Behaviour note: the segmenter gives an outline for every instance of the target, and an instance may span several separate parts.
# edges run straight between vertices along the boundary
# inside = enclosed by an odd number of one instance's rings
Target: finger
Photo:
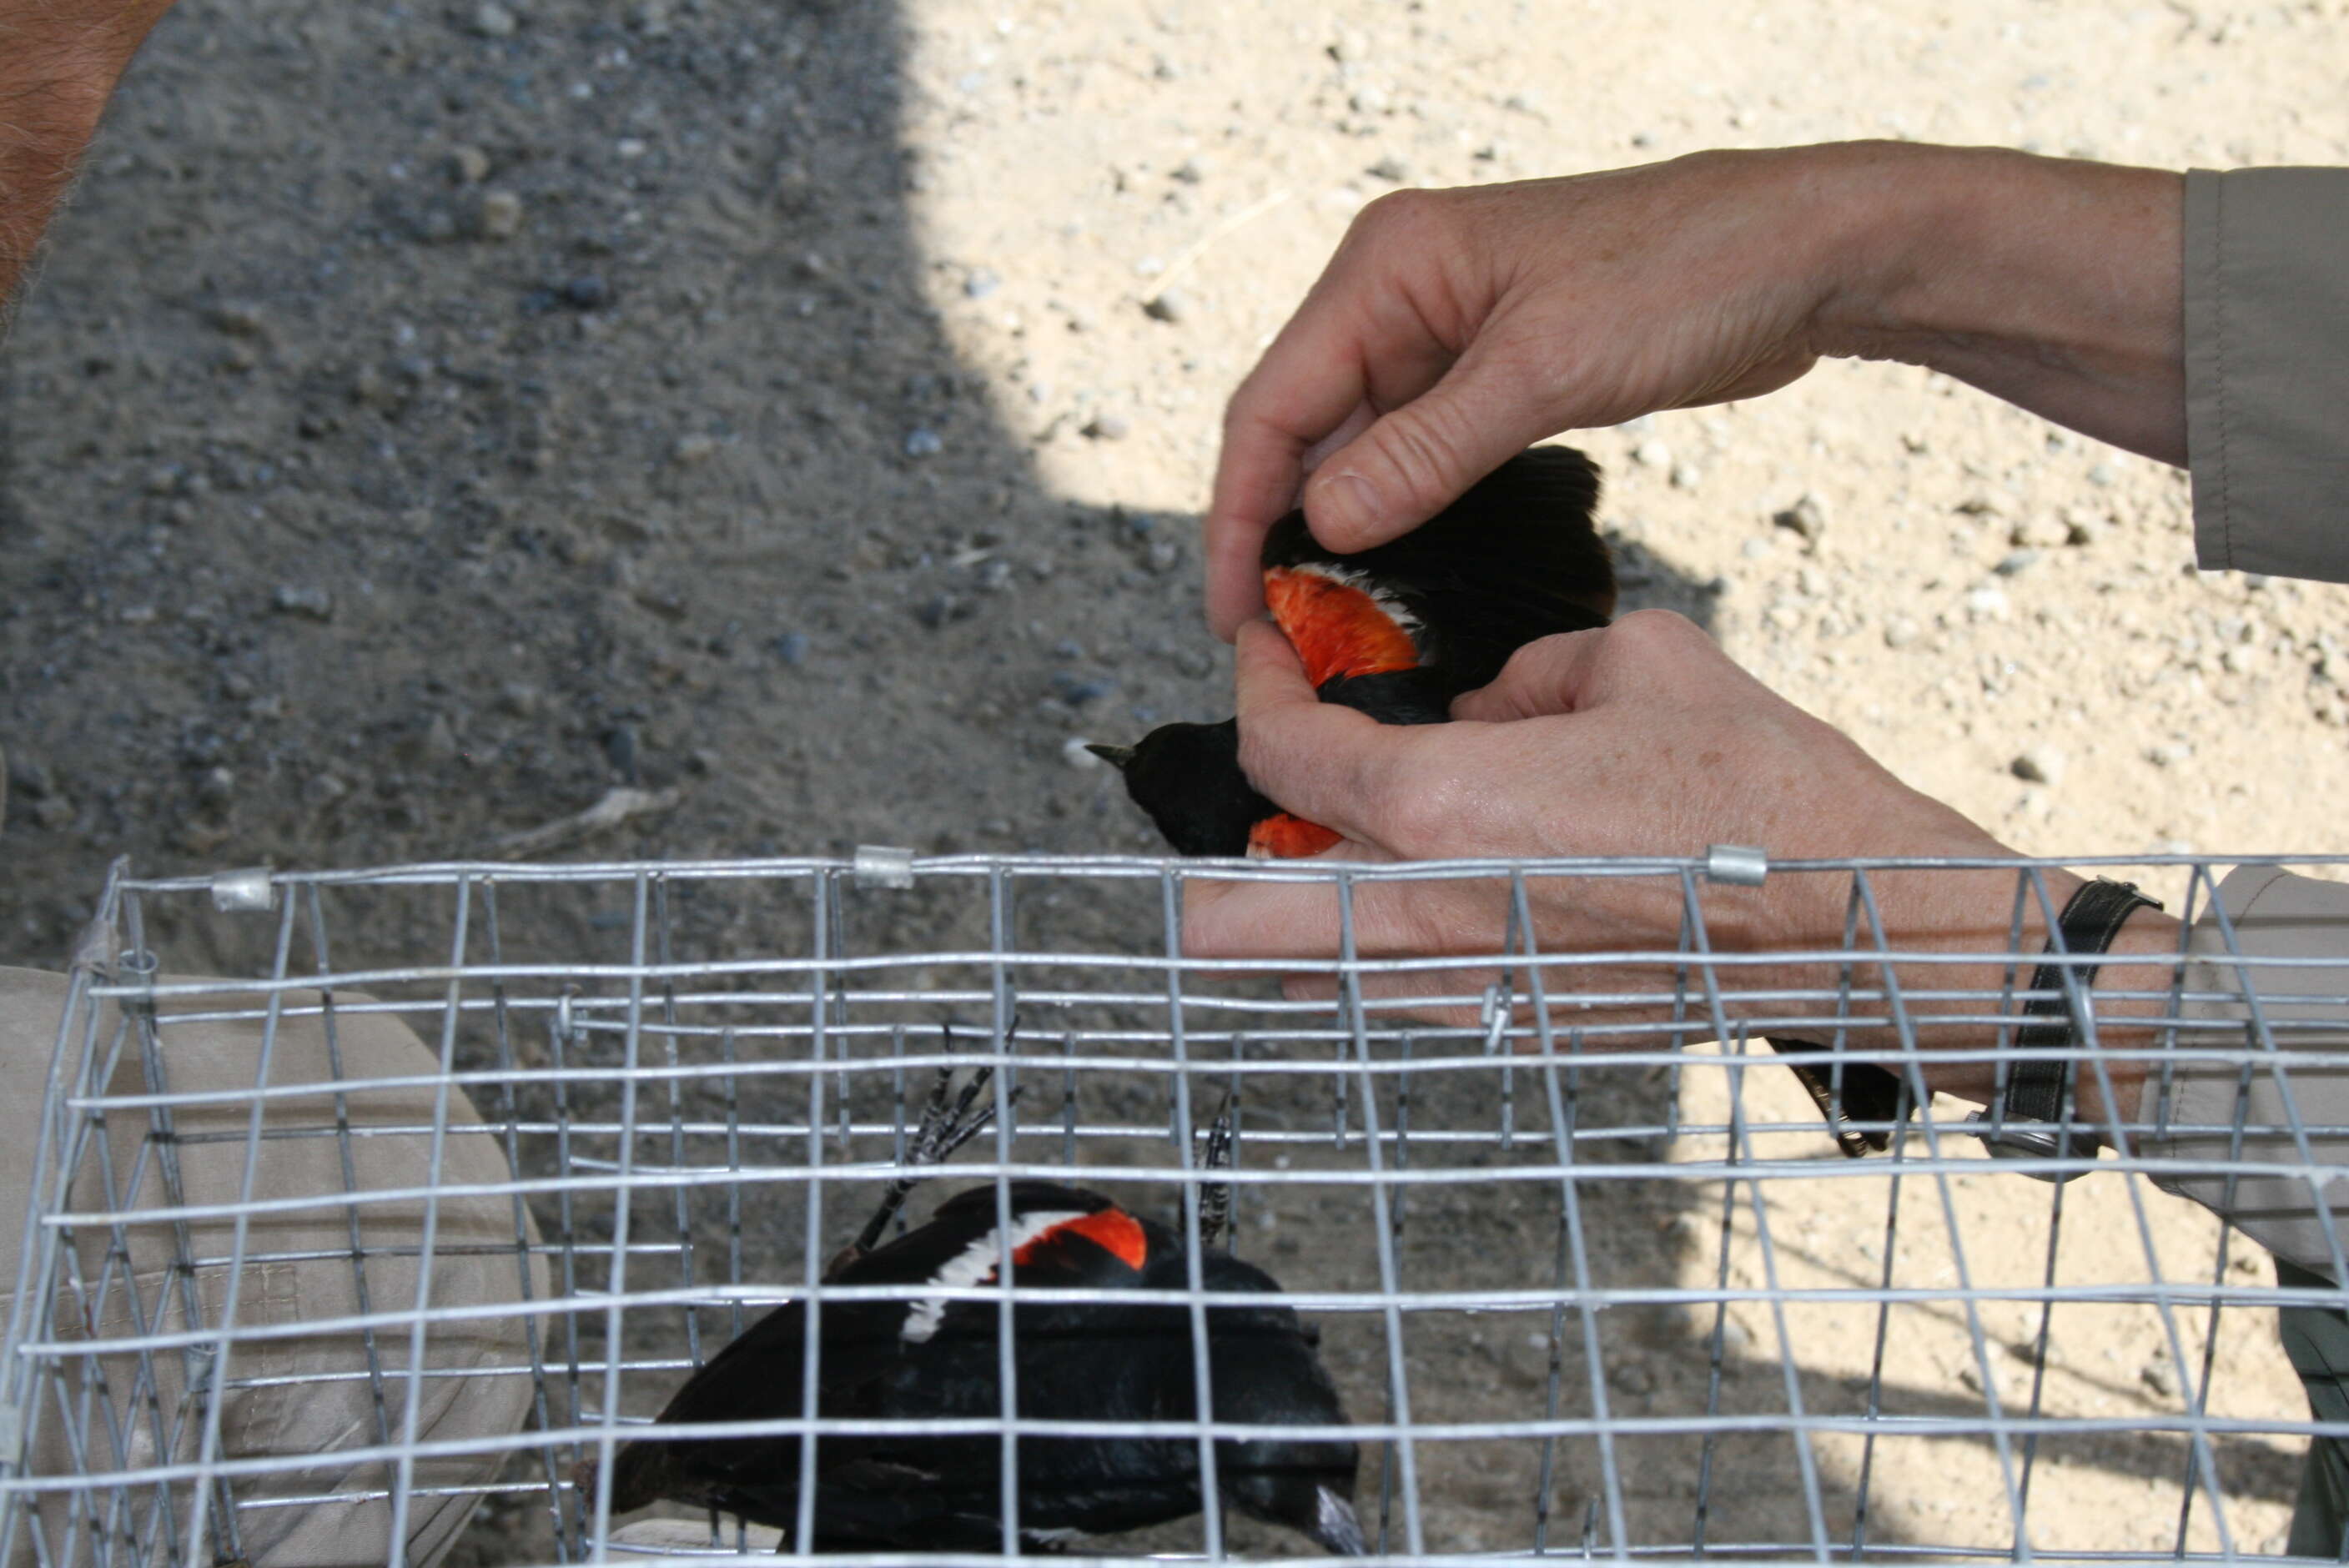
[[[1228,640],[1261,606],[1259,560],[1263,534],[1299,500],[1299,486],[1334,441],[1342,445],[1374,419],[1379,408],[1406,401],[1435,384],[1453,362],[1453,355],[1392,277],[1350,237],[1226,407],[1222,449],[1204,533],[1209,619],[1216,634]]]
[[[1270,524],[1294,507],[1299,482],[1329,453],[1352,439],[1375,420],[1375,411],[1364,402],[1328,434],[1310,443],[1288,468],[1277,508],[1259,524],[1240,521],[1240,514],[1212,509],[1205,523],[1206,573],[1211,626],[1216,634],[1230,641],[1241,623],[1263,612],[1261,555],[1263,538]]]
[[[1554,634],[1519,647],[1493,683],[1455,698],[1450,712],[1455,720],[1501,723],[1575,711],[1595,700],[1593,673],[1612,627]]]
[[[1241,764],[1251,784],[1284,809],[1364,843],[1376,843],[1376,836],[1361,827],[1376,808],[1376,790],[1367,788],[1392,732],[1358,710],[1319,701],[1288,641],[1269,622],[1253,621],[1239,629],[1236,673]]]
[[[1519,357],[1479,341],[1432,388],[1384,414],[1361,436],[1324,459],[1304,489],[1303,501],[1315,538],[1332,551],[1351,552],[1396,538],[1433,516],[1510,456],[1564,428],[1551,407],[1534,391],[1549,378],[1540,366],[1516,363]]]
[[[1310,295],[1226,405],[1221,449],[1204,532],[1208,614],[1215,634],[1231,641],[1240,624],[1262,608],[1259,561],[1263,534],[1295,504],[1308,449],[1368,408],[1361,350],[1349,341],[1327,305]]]

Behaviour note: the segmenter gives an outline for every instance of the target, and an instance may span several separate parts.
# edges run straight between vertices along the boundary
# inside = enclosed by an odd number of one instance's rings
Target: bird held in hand
[[[1607,625],[1618,594],[1608,550],[1594,523],[1600,476],[1583,452],[1553,445],[1517,453],[1415,531],[1356,554],[1333,553],[1313,539],[1302,510],[1290,511],[1268,532],[1261,556],[1265,601],[1322,700],[1350,706],[1386,724],[1446,723],[1453,698],[1492,683],[1519,647],[1546,636]],[[1236,720],[1160,726],[1132,748],[1096,745],[1091,748],[1120,768],[1129,794],[1182,855],[1291,858],[1318,854],[1339,842],[1337,832],[1287,813],[1255,789],[1240,768]],[[1902,1115],[1899,1078],[1876,1064],[1845,1063],[1832,1068],[1790,1062],[1847,1156],[1888,1147],[1888,1131],[1855,1128],[1851,1122],[1889,1124]],[[1780,1052],[1820,1053],[1815,1042],[1773,1038]]]

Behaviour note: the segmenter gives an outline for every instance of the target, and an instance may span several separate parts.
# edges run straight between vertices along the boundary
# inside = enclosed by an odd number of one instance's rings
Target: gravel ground
[[[115,855],[152,872],[256,862],[345,865],[489,851],[629,786],[653,809],[561,853],[682,856],[843,850],[860,842],[1090,851],[1153,842],[1103,772],[1071,766],[1068,743],[1226,711],[1224,653],[1199,631],[1195,525],[1222,401],[1362,203],[1387,190],[1607,167],[1697,149],[1877,135],[1998,143],[2170,165],[2349,161],[2348,7],[1899,3],[1860,7],[1178,4],[471,4],[343,10],[184,0],[133,71],[0,362],[0,733],[12,779],[0,852],[0,955],[57,961]],[[2330,803],[2349,734],[2341,588],[2195,573],[2181,480],[1904,367],[1836,365],[1768,400],[1588,433],[1635,594],[1705,620],[1739,659],[2024,851],[2050,853],[2349,850]],[[1912,1542],[1994,1539],[2005,1505],[1987,1447],[1960,1441],[1874,1460],[1879,1526]],[[2077,1543],[2167,1542],[2183,1469],[2174,1442],[2146,1435],[2066,1456]],[[1643,1185],[1603,1219],[1622,1277],[1703,1282],[1721,1266],[1698,1183]],[[2080,1319],[2054,1381],[2082,1411],[2173,1408],[2147,1321]],[[1473,1412],[1546,1370],[1547,1352],[1467,1319],[1413,1347],[1439,1411]],[[1532,1481],[1458,1449],[1432,1463],[1449,1508],[1432,1544],[1524,1544]],[[1415,1231],[1426,1267],[1507,1278],[1517,1249],[1547,1258],[1556,1221],[1467,1210]],[[1739,1468],[1713,1539],[1805,1539],[1785,1443]],[[2290,1501],[2292,1442],[2246,1439],[2226,1461],[2238,1542],[2273,1543]],[[2246,1414],[2298,1413],[2261,1314],[2235,1313],[2221,1329],[2220,1387]],[[1843,1181],[1805,1208],[1806,1268],[1850,1272],[1888,1202],[1881,1185]],[[1704,1391],[1685,1324],[1624,1339],[1625,1400],[1685,1411]],[[2124,1186],[2084,1186],[2066,1270],[2142,1272]],[[1894,1372],[1928,1408],[1980,1408],[1982,1369],[1921,1326]],[[388,897],[353,912],[342,956],[414,954],[434,917]],[[1641,1539],[1687,1541],[1693,1460],[1642,1466]],[[195,919],[159,929],[171,968],[252,965],[250,936]],[[695,913],[709,949],[790,939],[789,919],[741,899]],[[967,904],[913,900],[871,937],[914,946],[970,939]],[[609,941],[609,912],[582,898],[542,910],[530,939],[575,954]],[[1823,1321],[1800,1340],[1818,1398],[1848,1398],[1853,1336]],[[2046,1197],[1987,1179],[1967,1193],[1967,1227],[2042,1224]],[[2213,1256],[2201,1215],[2145,1193],[2165,1262]],[[1111,946],[1150,939],[1131,906],[1076,901],[1071,939]],[[1376,1355],[1334,1346],[1359,1408],[1376,1405]],[[1822,1439],[1826,1482],[1847,1498],[1858,1459]],[[1330,1234],[1286,1273],[1359,1267]],[[1578,1520],[1593,1470],[1560,1480],[1558,1517]],[[1741,1325],[1748,1360],[1775,1366],[1770,1324]],[[1618,1115],[1653,1115],[1663,1088],[1626,1088]],[[476,1558],[503,1561],[493,1515]]]

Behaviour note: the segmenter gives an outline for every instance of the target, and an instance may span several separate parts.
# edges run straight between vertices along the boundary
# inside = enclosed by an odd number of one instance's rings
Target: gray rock
[[[223,302],[214,305],[208,313],[208,321],[215,329],[230,336],[247,338],[258,338],[266,335],[267,326],[265,315],[258,304],[249,302]]]
[[[1896,616],[1886,623],[1882,634],[1886,647],[1896,649],[1907,646],[1916,641],[1921,632],[1919,623],[1907,616]]]
[[[975,300],[988,298],[1001,288],[1001,278],[990,270],[979,268],[970,272],[965,279],[964,291],[967,296]]]
[[[280,613],[304,615],[323,622],[331,619],[334,606],[331,593],[324,588],[281,583],[274,593],[274,608]]]
[[[1131,424],[1124,417],[1109,413],[1101,413],[1095,415],[1082,428],[1081,433],[1090,438],[1103,441],[1116,441],[1124,439],[1131,432]]]
[[[2140,1378],[2147,1387],[2158,1396],[2168,1398],[2176,1396],[2180,1387],[2175,1368],[2167,1357],[2158,1357],[2146,1364],[2140,1370]]]
[[[1693,464],[1683,461],[1673,465],[1670,476],[1670,482],[1674,488],[1688,490],[1694,490],[1702,483],[1702,470]]]
[[[908,457],[919,459],[937,455],[943,449],[943,439],[936,431],[924,428],[917,428],[908,433],[904,441],[904,450]]]
[[[2041,560],[2041,552],[2033,548],[2019,548],[2010,552],[1995,563],[1992,570],[1999,575],[2012,577],[2027,571]]]
[[[1195,156],[1186,158],[1170,172],[1170,178],[1184,183],[1197,184],[1206,177],[1206,170],[1201,160]]]
[[[715,437],[703,433],[691,433],[679,438],[673,445],[670,455],[672,461],[680,466],[690,466],[703,462],[717,453],[719,443]]]
[[[489,155],[481,148],[468,144],[460,144],[450,149],[448,155],[448,164],[451,178],[460,184],[469,185],[479,184],[487,178],[492,167]]]
[[[1382,157],[1368,167],[1365,172],[1374,178],[1392,183],[1403,183],[1411,178],[1411,169],[1407,162],[1399,157],[1390,154]]]
[[[610,303],[611,292],[609,284],[600,274],[586,273],[573,277],[563,284],[560,292],[564,302],[574,308],[585,311],[599,309]]]
[[[2009,770],[2016,778],[2025,781],[2053,786],[2060,782],[2066,769],[2067,758],[2058,748],[2042,745],[2031,748],[2015,757],[2009,765]]]
[[[1183,322],[1191,313],[1191,302],[1188,295],[1177,289],[1168,289],[1153,295],[1143,303],[1143,313],[1153,319],[1172,325]]]
[[[484,0],[471,14],[470,27],[474,36],[485,38],[501,39],[512,36],[518,28],[518,19],[513,13],[493,0]]]
[[[776,637],[771,645],[779,660],[788,667],[797,667],[804,662],[811,644],[806,633],[790,632]]]
[[[1672,459],[1670,446],[1661,439],[1651,438],[1638,444],[1630,454],[1633,461],[1640,466],[1655,468],[1669,468]]]

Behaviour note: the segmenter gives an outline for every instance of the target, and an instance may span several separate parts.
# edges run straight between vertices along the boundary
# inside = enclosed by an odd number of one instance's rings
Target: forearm
[[[2167,171],[2039,157],[2002,150],[1865,144],[1846,150],[1842,276],[1819,315],[1822,353],[1920,363],[2054,421],[2130,450],[2181,466],[2187,460],[2182,292],[2183,176]]]
[[[4,312],[36,251],[42,234],[67,191],[116,84],[151,26],[169,7],[169,0],[138,0],[132,4],[63,0],[0,0],[0,312]]]

